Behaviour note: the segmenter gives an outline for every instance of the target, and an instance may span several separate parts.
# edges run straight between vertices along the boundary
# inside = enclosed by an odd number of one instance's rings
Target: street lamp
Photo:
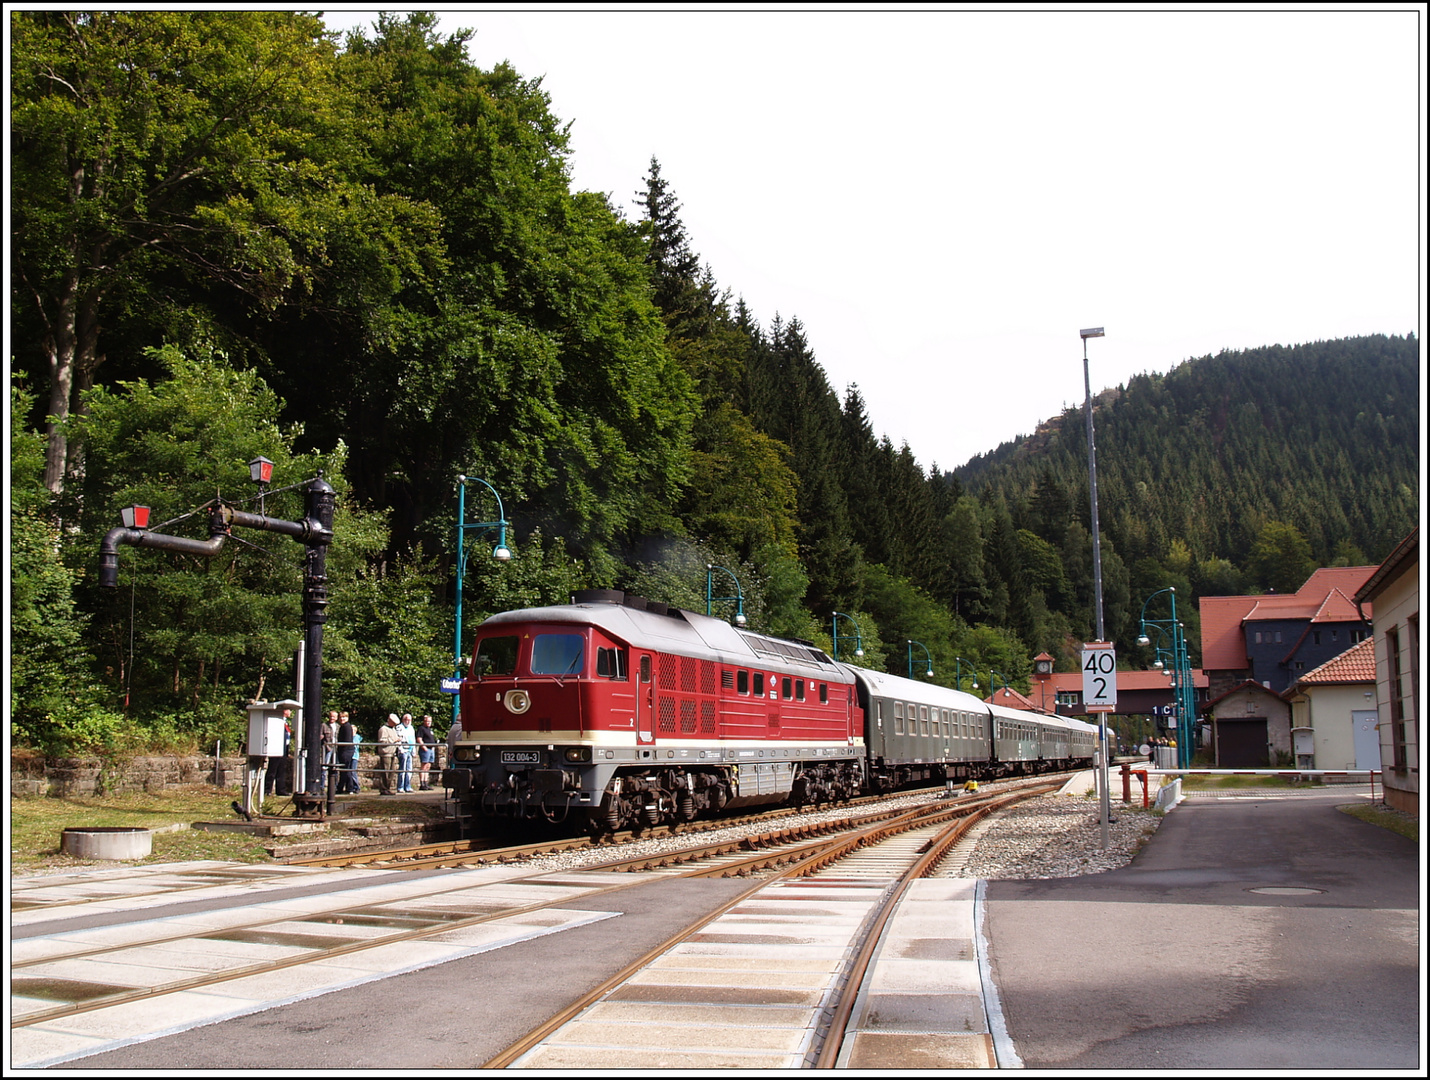
[[[1195,729],[1195,690],[1184,626],[1177,618],[1175,588],[1170,586],[1153,593],[1144,601],[1139,620],[1141,631],[1137,644],[1145,646],[1152,643],[1147,630],[1154,627],[1160,636],[1154,666],[1166,670],[1161,661],[1164,654],[1169,658],[1177,731],[1178,767],[1184,769],[1192,767],[1192,741]],[[1157,597],[1165,593],[1169,596],[1170,618],[1163,620],[1147,619],[1146,612],[1149,604]],[[1160,642],[1170,643],[1170,649],[1164,648]]]
[[[712,612],[712,603],[716,601],[722,602],[737,601],[737,611],[734,622],[737,627],[744,627],[747,622],[743,609],[743,592],[739,581],[735,574],[725,567],[707,563],[706,606],[706,613],[709,617]],[[712,597],[713,581],[713,572],[718,569],[723,571],[731,577],[735,584],[736,590],[736,596]]]
[[[956,678],[955,687],[961,691],[961,663],[968,662],[957,656],[955,657],[956,667]],[[979,687],[976,677],[976,670],[971,673],[971,688],[976,691]],[[975,667],[970,661],[970,669]]]
[[[841,617],[854,624],[856,632],[856,642],[855,657],[863,657],[864,653],[862,646],[862,635],[856,620],[850,616],[836,611],[833,615],[833,646],[834,660],[838,662],[839,654],[838,621]]]
[[[1005,692],[1010,688],[1006,678],[1000,673],[990,669],[990,690],[991,696],[996,694],[996,683],[994,677],[1002,681]]]
[[[931,657],[927,648],[920,642],[909,639],[906,639],[908,644],[908,678],[913,679],[912,647],[917,645],[924,650],[927,662],[926,676],[931,678],[934,674]]]
[[[505,518],[500,495],[490,483],[483,479],[459,474],[457,478],[459,489],[459,507],[457,531],[454,652],[455,658],[455,679],[460,681],[462,677],[462,597],[466,563],[465,536],[466,530],[473,529],[484,532],[494,529],[498,530],[497,544],[492,551],[492,557],[499,562],[509,561],[512,556],[506,545],[506,530],[509,524]],[[498,516],[496,521],[469,523],[465,522],[465,485],[470,480],[480,483],[490,490],[497,502]],[[460,694],[453,696],[453,722],[459,720]]]

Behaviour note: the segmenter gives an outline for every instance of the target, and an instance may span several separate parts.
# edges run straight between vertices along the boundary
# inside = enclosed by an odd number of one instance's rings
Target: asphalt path
[[[985,932],[1009,1035],[1025,1067],[1043,1069],[1356,1069],[1423,1071],[1423,994],[1420,961],[1421,859],[1417,843],[1336,810],[1350,801],[1344,793],[1222,799],[1195,796],[1173,809],[1146,848],[1127,868],[1078,878],[987,883]]]

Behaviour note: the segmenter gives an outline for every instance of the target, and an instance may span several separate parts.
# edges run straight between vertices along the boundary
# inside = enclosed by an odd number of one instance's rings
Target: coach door
[[[655,705],[654,700],[653,657],[651,653],[633,649],[633,659],[637,677],[636,698],[636,729],[638,745],[650,745],[654,743],[654,721]]]

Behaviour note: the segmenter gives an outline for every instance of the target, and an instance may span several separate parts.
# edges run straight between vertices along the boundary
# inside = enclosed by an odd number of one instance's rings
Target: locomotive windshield
[[[489,676],[508,676],[516,672],[519,639],[515,635],[482,639],[478,644],[474,664],[474,675],[478,678]]]
[[[531,673],[535,675],[547,674],[560,676],[580,674],[583,668],[584,650],[584,640],[580,634],[538,634],[533,643],[531,659]]]

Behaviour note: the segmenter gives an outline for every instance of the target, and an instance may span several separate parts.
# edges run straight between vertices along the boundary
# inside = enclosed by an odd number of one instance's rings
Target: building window
[[[1312,631],[1313,644],[1319,646],[1321,643],[1321,631]]]
[[[1406,717],[1403,697],[1400,649],[1400,637],[1398,629],[1388,629],[1385,636],[1388,685],[1387,690],[1390,715],[1393,767],[1397,771],[1407,771],[1406,727],[1405,722]]]

